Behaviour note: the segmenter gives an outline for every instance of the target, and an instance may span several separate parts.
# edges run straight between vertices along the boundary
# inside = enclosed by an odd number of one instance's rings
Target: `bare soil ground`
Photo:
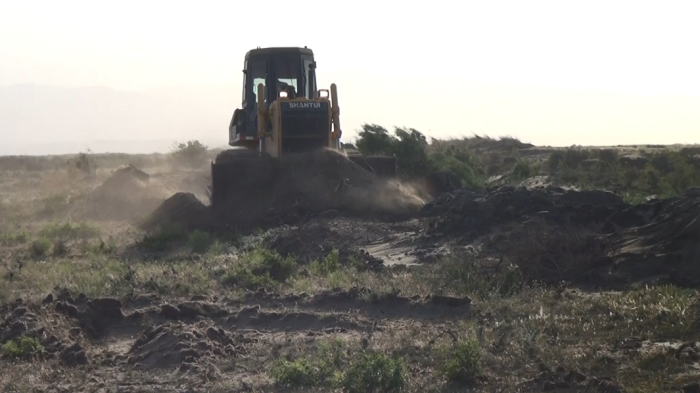
[[[4,392],[298,392],[304,391],[383,392],[483,391],[488,392],[700,392],[699,297],[700,191],[690,188],[683,196],[631,205],[616,194],[599,190],[575,191],[534,183],[529,187],[500,187],[487,191],[458,190],[431,198],[408,187],[377,187],[377,180],[362,174],[349,182],[353,171],[342,160],[315,170],[318,176],[303,183],[291,181],[272,193],[288,197],[264,201],[257,227],[248,212],[244,224],[228,215],[229,225],[212,226],[204,197],[209,167],[184,169],[162,165],[145,168],[118,166],[100,169],[92,176],[65,170],[0,170],[0,389]]]

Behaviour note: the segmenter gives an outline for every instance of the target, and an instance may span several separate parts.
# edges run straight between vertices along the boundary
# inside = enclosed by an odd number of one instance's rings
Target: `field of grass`
[[[173,165],[172,156],[76,156],[71,162],[48,157],[0,157],[0,371],[1,392],[75,391],[118,392],[297,392],[318,391],[361,392],[439,392],[456,391],[511,392],[679,392],[700,380],[700,304],[697,289],[666,284],[637,286],[620,291],[597,291],[537,282],[523,270],[524,263],[537,264],[543,257],[531,250],[518,259],[493,264],[459,244],[445,243],[450,253],[415,266],[376,267],[343,243],[329,246],[320,239],[313,253],[297,255],[279,247],[301,241],[291,227],[265,231],[214,233],[172,225],[146,232],[139,227],[139,216],[75,219],[88,195],[120,165],[134,163],[167,189],[199,192],[210,155],[198,155],[184,165]],[[651,196],[674,197],[699,184],[699,148],[649,148],[557,149],[535,147],[513,139],[468,138],[461,141],[436,141],[425,149],[433,169],[451,171],[465,187],[486,188],[499,184],[527,184],[528,180],[587,189],[607,188],[636,203]],[[430,220],[417,218],[408,223],[379,223],[360,218],[318,217],[311,220],[337,235],[387,233],[428,228]]]

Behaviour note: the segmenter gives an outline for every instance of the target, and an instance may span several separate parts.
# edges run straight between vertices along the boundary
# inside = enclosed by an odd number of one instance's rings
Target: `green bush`
[[[306,387],[329,386],[333,384],[333,377],[334,375],[332,367],[326,362],[320,359],[312,361],[308,359],[303,358],[292,361],[282,359],[275,363],[270,371],[270,375],[276,384],[294,387]]]
[[[391,393],[400,392],[404,390],[407,384],[407,376],[405,367],[402,360],[398,358],[391,358],[384,354],[369,352],[362,352],[352,363],[345,374],[343,375],[341,384],[345,393],[363,393],[367,392],[382,393]]]
[[[205,253],[214,242],[213,237],[209,233],[199,230],[195,230],[188,235],[187,243],[194,253]]]
[[[23,357],[27,355],[42,351],[43,349],[38,339],[26,336],[24,336],[18,340],[12,340],[5,343],[2,348],[2,353],[6,356],[14,357],[19,358]]]
[[[229,245],[225,242],[218,239],[216,239],[208,246],[207,251],[210,255],[220,255],[226,253],[228,250]]]
[[[463,187],[473,189],[479,189],[483,188],[483,178],[477,174],[473,166],[466,161],[462,161],[456,156],[441,152],[436,152],[429,155],[428,160],[430,172],[442,171],[448,174],[457,187]]]
[[[340,262],[339,254],[339,250],[335,249],[333,251],[320,260],[315,261],[310,264],[309,269],[314,273],[321,276],[326,275],[339,270],[343,267]]]
[[[467,340],[459,340],[455,343],[446,347],[442,348],[443,360],[438,368],[438,372],[444,376],[450,381],[455,383],[468,384],[473,383],[480,370],[480,351],[477,339],[469,339]]]
[[[530,163],[524,160],[518,160],[513,170],[513,175],[514,180],[523,180],[529,178],[535,174],[535,170],[530,164]]]
[[[393,148],[392,146],[396,139],[384,128],[375,124],[363,124],[357,140],[355,144],[358,150],[367,155],[384,154],[388,155],[393,154]]]
[[[153,251],[165,251],[171,243],[186,241],[188,234],[187,230],[182,224],[172,224],[160,227],[147,234],[139,241],[138,245],[143,248]]]
[[[547,169],[551,172],[558,171],[562,165],[568,168],[575,169],[579,167],[582,162],[590,158],[591,154],[590,150],[586,150],[577,148],[570,148],[563,150],[557,150],[551,153],[548,158],[546,164]]]
[[[664,181],[675,195],[683,194],[689,187],[700,185],[700,176],[699,171],[692,166],[685,157],[677,153],[675,153],[670,155],[670,162],[673,169],[670,173],[666,174]]]
[[[574,184],[586,188],[604,188],[613,190],[635,202],[643,201],[645,196],[654,195],[661,197],[668,197],[682,195],[689,187],[700,186],[700,172],[692,160],[692,155],[688,152],[674,152],[664,151],[652,153],[642,153],[642,156],[634,160],[622,159],[617,151],[611,149],[587,150],[571,148],[552,152],[546,161],[545,166],[556,180]],[[639,167],[641,161],[643,167]]]
[[[262,248],[258,248],[243,255],[237,262],[225,275],[223,279],[224,283],[232,285],[236,285],[248,288],[273,287],[285,282],[290,278],[296,274],[298,268],[297,263],[295,258],[291,256],[285,257],[276,252]]]
[[[185,143],[174,143],[171,149],[171,156],[175,164],[192,167],[197,167],[204,163],[208,153],[208,147],[196,140],[191,140]]]
[[[382,154],[396,157],[399,175],[404,178],[413,178],[425,176],[432,172],[441,171],[448,173],[453,180],[459,186],[474,188],[481,188],[483,184],[479,171],[475,170],[478,165],[478,160],[466,149],[449,148],[443,151],[435,151],[429,152],[427,139],[420,131],[410,128],[395,128],[393,135],[384,128],[374,124],[364,124],[356,142],[357,149],[366,155]]]
[[[60,257],[67,255],[68,251],[68,246],[65,240],[61,239],[58,239],[53,242],[53,256]]]
[[[276,384],[290,387],[301,388],[324,387],[330,389],[342,388],[345,393],[373,392],[378,393],[400,392],[407,386],[407,374],[402,360],[397,358],[391,358],[384,354],[364,351],[351,356],[340,339],[319,342],[319,348],[308,356],[294,360],[280,359],[274,362],[268,373]]]
[[[113,254],[117,249],[117,244],[115,239],[111,235],[105,243],[100,237],[99,242],[93,243],[84,243],[84,251],[89,254],[94,255]]]
[[[335,339],[330,341],[321,341],[317,350],[310,356],[292,361],[284,359],[280,359],[274,363],[269,372],[270,376],[277,384],[286,386],[297,387],[315,387],[319,386],[328,387],[335,387],[339,384],[342,373],[342,368],[346,364],[348,355],[342,340]]]
[[[45,257],[48,253],[51,248],[52,244],[50,240],[46,238],[42,238],[35,240],[31,243],[30,248],[30,254],[35,257]]]

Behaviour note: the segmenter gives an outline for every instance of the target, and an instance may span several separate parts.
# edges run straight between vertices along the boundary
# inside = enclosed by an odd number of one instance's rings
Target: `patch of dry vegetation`
[[[304,265],[257,246],[237,248],[235,243],[226,243],[227,252],[209,252],[194,261],[185,254],[155,261],[146,260],[126,261],[107,255],[93,255],[70,259],[50,256],[43,260],[28,261],[19,269],[0,267],[3,282],[0,298],[4,305],[18,297],[40,299],[58,285],[91,298],[108,296],[119,297],[129,293],[153,293],[174,298],[215,292],[237,298],[247,290],[265,288],[282,294],[321,293],[333,289],[368,288],[367,301],[380,303],[386,296],[441,295],[469,296],[476,300],[471,321],[426,323],[415,320],[384,320],[380,330],[346,341],[317,341],[311,346],[294,341],[292,346],[282,345],[282,351],[265,368],[264,375],[278,385],[300,388],[338,387],[348,392],[363,391],[374,384],[382,387],[380,391],[442,391],[436,387],[500,386],[506,388],[534,386],[532,392],[547,384],[582,386],[609,378],[630,391],[672,391],[687,382],[695,364],[695,352],[682,355],[679,344],[698,340],[697,291],[666,286],[642,288],[620,293],[589,293],[545,287],[521,278],[528,275],[508,268],[500,271],[482,267],[467,257],[447,259],[430,266],[372,271],[353,264],[341,265],[333,251],[324,259]],[[74,226],[48,226],[43,234],[76,234]],[[540,268],[549,271],[549,262],[545,260]]]
[[[262,246],[268,233],[247,234],[213,233],[171,225],[144,233],[125,223],[60,220],[68,196],[55,191],[29,203],[16,195],[41,188],[42,168],[48,161],[17,159],[1,162],[25,174],[36,171],[37,179],[2,172],[0,215],[5,216],[31,206],[44,214],[20,216],[14,223],[3,221],[0,228],[0,311],[7,321],[0,325],[0,369],[0,390],[10,392],[47,390],[60,384],[76,389],[125,380],[132,384],[114,385],[127,390],[176,391],[188,388],[209,391],[324,391],[363,392],[511,391],[534,392],[546,390],[656,392],[674,392],[698,379],[700,322],[698,290],[665,285],[641,286],[617,292],[588,292],[567,287],[565,282],[607,262],[601,241],[584,228],[556,227],[540,221],[513,232],[501,249],[503,258],[490,259],[455,248],[450,256],[422,266],[381,268],[333,249],[325,249],[315,257],[283,255]],[[87,368],[69,367],[48,356],[46,343],[35,330],[27,329],[28,335],[8,338],[14,326],[43,320],[53,333],[59,331],[99,355],[127,346],[125,337],[169,325],[161,303],[140,310],[145,322],[134,323],[130,316],[104,340],[88,340],[72,319],[57,313],[55,303],[41,304],[47,295],[63,289],[88,299],[126,299],[148,294],[165,300],[181,313],[200,299],[225,299],[215,305],[235,310],[218,319],[207,314],[176,322],[196,328],[212,323],[238,335],[232,359],[197,369],[191,361],[169,376],[119,363],[119,357],[100,358]],[[584,154],[572,150],[553,154],[538,168],[522,152],[532,148],[512,138],[494,139],[475,137],[452,141],[435,141],[428,147],[434,163],[460,162],[454,169],[469,167],[478,178],[510,170],[512,179],[529,177],[551,169],[551,176],[582,184],[582,173],[625,173],[626,158],[607,151]],[[695,182],[692,155],[687,151],[649,156],[627,188],[652,193],[651,183],[668,196]],[[440,303],[468,297],[473,301],[468,315],[451,306],[441,310]],[[657,182],[637,175],[650,172],[649,164],[658,171]],[[310,304],[303,301],[314,294],[331,301]],[[343,299],[351,306],[334,310],[333,299]],[[97,169],[113,165],[105,157],[96,159]],[[220,331],[202,328],[203,335],[216,336]]]

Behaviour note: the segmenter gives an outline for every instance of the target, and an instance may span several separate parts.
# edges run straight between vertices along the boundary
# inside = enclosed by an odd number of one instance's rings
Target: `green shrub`
[[[405,366],[400,358],[391,358],[384,354],[369,352],[362,352],[352,363],[343,376],[341,384],[345,393],[363,393],[367,392],[384,393],[389,393],[400,392],[404,390],[407,384],[407,378]]]
[[[46,238],[39,238],[41,239],[34,240],[31,244],[29,249],[32,256],[37,257],[45,257],[48,253],[51,248],[52,244],[50,240]]]
[[[61,239],[58,239],[53,242],[53,256],[60,257],[67,255],[68,251],[68,246],[65,240]]]
[[[208,147],[196,140],[191,140],[185,143],[175,143],[171,149],[171,156],[175,164],[192,167],[196,167],[204,163],[208,153]]]
[[[607,164],[612,164],[616,163],[619,159],[619,154],[617,150],[611,149],[601,149],[597,151],[598,158],[603,162]]]
[[[237,262],[225,275],[223,279],[225,283],[232,285],[238,285],[248,288],[273,287],[285,282],[297,272],[298,266],[295,258],[291,256],[285,257],[276,252],[262,248],[258,248],[243,255]]]
[[[209,233],[199,230],[195,230],[189,234],[188,238],[187,243],[194,253],[205,253],[214,242],[213,237]]]
[[[457,187],[463,187],[473,189],[479,189],[483,188],[483,178],[477,175],[472,165],[468,162],[462,161],[456,156],[441,152],[436,152],[429,155],[428,159],[430,172],[442,171],[448,174]]]
[[[552,172],[558,171],[562,164],[567,168],[576,169],[586,160],[590,158],[591,154],[590,150],[586,150],[577,148],[570,148],[563,150],[557,150],[550,153],[546,163],[547,169]]]
[[[320,359],[312,361],[308,359],[303,358],[292,361],[282,359],[275,363],[270,371],[270,375],[276,384],[294,387],[307,387],[328,386],[332,385],[334,373],[332,367],[326,362]]]
[[[19,358],[23,357],[27,355],[42,351],[43,349],[38,339],[26,336],[24,336],[18,340],[12,340],[5,343],[2,348],[2,353],[6,356],[14,357]]]
[[[156,229],[150,233],[146,235],[139,241],[138,245],[143,248],[153,251],[165,251],[171,243],[179,242],[183,242],[187,239],[188,235],[187,229],[182,224],[170,224]]]
[[[106,243],[100,238],[97,243],[85,243],[84,248],[85,252],[92,255],[96,255],[111,254],[117,251],[117,244],[115,239],[110,235]]]
[[[480,351],[477,339],[469,339],[467,340],[459,340],[455,343],[441,349],[443,360],[438,368],[438,372],[444,376],[450,381],[455,383],[468,384],[473,383],[475,378],[479,374],[481,365],[480,362]]]
[[[523,180],[529,178],[535,174],[535,170],[531,166],[526,160],[518,160],[513,170],[513,174],[512,175],[515,180]]]
[[[55,214],[61,211],[67,207],[68,203],[68,199],[66,195],[62,194],[54,194],[47,197],[43,200],[44,205],[40,212],[41,215],[48,216]]]
[[[363,124],[356,143],[356,147],[364,154],[368,155],[383,154],[393,154],[392,144],[394,143],[395,137],[389,134],[388,130],[376,124]]]
[[[219,255],[223,254],[227,252],[229,247],[227,243],[218,239],[215,239],[210,245],[207,249],[207,252],[211,255]]]
[[[336,339],[329,341],[321,341],[317,350],[308,357],[299,359],[292,361],[284,359],[280,359],[274,363],[269,372],[270,376],[277,384],[286,386],[297,387],[315,387],[319,386],[328,387],[335,387],[339,384],[343,367],[346,363],[348,355],[342,340]]]
[[[688,162],[686,158],[677,153],[675,153],[670,156],[670,160],[673,170],[665,176],[665,180],[673,193],[677,195],[682,194],[690,187],[700,184],[700,175],[696,169]]]
[[[343,267],[340,262],[339,254],[339,250],[335,249],[333,251],[320,260],[315,261],[310,264],[309,269],[314,273],[321,276],[326,275],[339,270]]]

